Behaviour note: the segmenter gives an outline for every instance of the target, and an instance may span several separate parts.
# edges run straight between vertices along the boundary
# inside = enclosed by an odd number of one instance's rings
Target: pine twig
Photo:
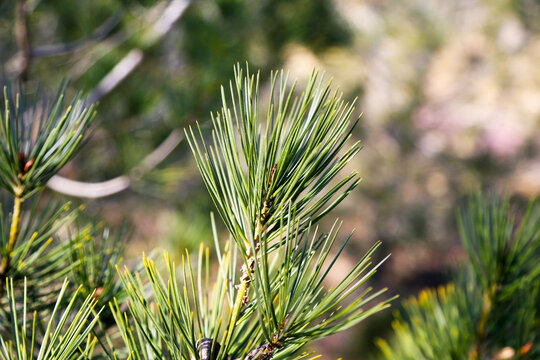
[[[468,356],[468,360],[476,360],[481,358],[482,352],[482,343],[487,336],[485,328],[487,322],[491,311],[496,289],[496,285],[494,283],[489,289],[484,292],[483,297],[483,304],[481,314],[478,325],[476,331],[476,341],[473,346]]]
[[[263,235],[266,222],[269,216],[270,208],[273,201],[271,197],[269,200],[264,202],[260,215],[256,222],[255,228],[254,245],[253,254],[250,246],[248,246],[247,262],[241,266],[242,275],[240,278],[241,284],[237,286],[239,290],[233,308],[234,320],[241,309],[241,307],[247,305],[249,300],[247,295],[254,269],[257,253],[260,247],[260,242]],[[272,169],[269,179],[268,186],[271,186],[276,171],[277,165],[275,164]],[[231,328],[234,323],[235,322],[231,322]]]
[[[28,24],[26,4],[26,0],[17,0],[16,6],[15,23],[15,33],[19,51],[18,57],[19,59],[19,63],[18,76],[19,80],[23,82],[27,80],[28,76],[28,71],[30,66],[31,56],[31,52],[29,40]]]
[[[0,295],[2,295],[4,291],[5,283],[8,271],[9,271],[11,255],[15,245],[19,232],[20,227],[21,209],[23,200],[21,187],[20,186],[15,189],[15,195],[13,211],[9,237],[9,241],[0,268]]]
[[[97,28],[87,37],[66,43],[52,44],[32,48],[30,52],[30,58],[38,58],[56,56],[65,55],[79,51],[89,46],[94,42],[105,39],[119,23],[121,19],[121,12],[117,11]]]
[[[139,49],[133,49],[127,53],[99,83],[89,96],[87,100],[91,103],[95,103],[109,93],[115,88],[129,75],[141,64],[144,56],[143,52]]]
[[[82,182],[68,179],[58,175],[53,176],[47,184],[49,188],[62,194],[82,198],[102,198],[114,195],[126,190],[131,187],[133,180],[139,179],[165,159],[178,145],[184,138],[184,134],[176,128],[169,135],[159,146],[144,158],[142,162],[127,175],[122,175],[106,181],[92,183],[90,182]]]

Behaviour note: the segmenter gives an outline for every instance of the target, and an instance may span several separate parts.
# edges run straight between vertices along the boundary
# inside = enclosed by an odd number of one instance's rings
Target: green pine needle
[[[0,337],[0,359],[5,360],[64,360],[90,358],[95,342],[92,338],[91,332],[98,319],[98,315],[93,315],[95,304],[92,294],[88,296],[78,308],[74,307],[80,291],[75,292],[67,303],[64,302],[65,293],[69,284],[65,281],[58,294],[56,303],[50,315],[43,334],[38,334],[37,317],[36,311],[32,317],[28,312],[28,297],[25,286],[22,309],[15,300],[13,280],[8,278],[7,294],[11,316],[12,329],[11,338]],[[22,311],[22,325],[19,319],[17,311]],[[32,324],[27,324],[27,319],[31,320]]]
[[[15,91],[11,88],[5,87],[3,93],[4,108],[0,113],[0,184],[15,195],[27,198],[44,186],[51,177],[56,174],[75,153],[84,137],[95,115],[92,105],[87,107],[83,98],[76,96],[69,106],[65,107],[64,93],[65,87],[61,87],[56,96],[52,98],[43,95],[38,92],[33,96],[27,96]]]

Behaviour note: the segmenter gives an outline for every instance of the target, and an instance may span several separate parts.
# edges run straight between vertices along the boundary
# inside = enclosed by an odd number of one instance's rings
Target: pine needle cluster
[[[301,359],[313,356],[310,352],[301,352],[305,344],[346,329],[388,306],[388,299],[378,300],[383,291],[372,292],[365,284],[380,264],[373,266],[370,261],[378,243],[358,262],[336,287],[325,290],[322,283],[335,264],[346,243],[334,247],[340,226],[337,221],[329,233],[321,233],[315,224],[342,200],[359,183],[355,173],[336,180],[341,170],[360,149],[358,142],[346,147],[356,121],[351,121],[353,107],[347,104],[314,72],[301,97],[295,97],[294,85],[289,88],[284,73],[272,74],[268,110],[262,115],[259,105],[259,78],[236,67],[234,80],[229,87],[229,97],[222,88],[222,110],[212,116],[213,130],[208,140],[200,129],[187,131],[188,139],[205,183],[230,237],[223,251],[214,226],[214,240],[219,268],[211,268],[208,249],[202,246],[196,261],[186,252],[178,276],[176,264],[165,254],[166,271],[163,275],[151,259],[144,258],[145,276],[133,276],[127,268],[121,276],[130,298],[128,315],[123,313],[118,302],[112,307],[130,355],[136,359],[162,358],[215,360],[230,359]],[[145,293],[145,281],[151,284],[151,297]]]
[[[41,95],[27,97],[12,89],[5,89],[0,128],[0,184],[6,191],[5,209],[0,219],[0,243],[2,259],[0,270],[0,358],[5,359],[148,359],[221,360],[305,359],[316,356],[304,346],[320,338],[345,330],[389,306],[390,299],[381,296],[385,290],[374,291],[365,284],[382,262],[371,264],[379,243],[374,244],[336,286],[327,288],[324,284],[351,236],[339,241],[341,224],[337,220],[326,234],[318,228],[318,221],[340,203],[360,182],[355,172],[340,178],[342,170],[361,149],[359,143],[350,143],[351,134],[358,120],[353,118],[353,108],[315,72],[300,97],[283,72],[272,74],[270,85],[268,110],[262,113],[259,101],[259,76],[245,72],[238,66],[228,90],[222,89],[222,110],[212,116],[213,132],[208,135],[200,129],[188,129],[186,133],[204,182],[228,234],[221,234],[212,216],[215,255],[203,244],[195,257],[186,252],[179,265],[165,252],[162,266],[144,255],[139,271],[121,267],[124,234],[115,234],[100,224],[80,225],[77,220],[79,209],[71,210],[69,204],[42,206],[34,197],[79,149],[95,115],[94,109],[78,96],[66,107],[62,88],[53,98]]]
[[[509,200],[485,199],[478,196],[460,213],[459,223],[462,242],[467,254],[466,262],[455,272],[453,282],[436,290],[424,290],[418,297],[405,303],[403,312],[399,314],[393,324],[395,335],[388,341],[381,340],[379,343],[383,359],[540,359],[540,204],[532,200],[524,213],[511,208]]]

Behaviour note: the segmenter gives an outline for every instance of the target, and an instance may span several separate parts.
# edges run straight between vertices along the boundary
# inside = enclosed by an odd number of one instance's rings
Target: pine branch
[[[30,56],[32,58],[38,58],[56,56],[65,55],[82,50],[97,41],[105,39],[120,22],[122,13],[121,11],[117,11],[106,20],[87,37],[71,42],[39,46],[36,46],[31,49]]]
[[[60,89],[55,97],[51,99],[38,93],[31,97],[24,96],[4,87],[4,112],[0,111],[0,184],[14,195],[22,200],[26,199],[36,192],[69,161],[79,148],[82,141],[95,114],[92,106],[87,108],[84,99],[77,96],[68,107],[64,108],[64,101],[63,88]]]
[[[18,55],[18,77],[21,82],[25,82],[28,77],[28,72],[31,60],[31,51],[29,39],[28,22],[26,4],[26,0],[16,0],[15,29],[15,33],[19,50]]]
[[[166,272],[163,276],[152,260],[144,257],[144,273],[119,272],[123,287],[118,286],[112,271],[112,263],[119,261],[117,245],[107,246],[108,235],[97,233],[95,227],[78,229],[67,244],[60,244],[47,251],[52,241],[47,239],[60,225],[57,217],[45,214],[35,233],[29,236],[30,222],[20,226],[23,241],[14,243],[12,271],[19,275],[29,270],[53,283],[60,275],[52,272],[62,266],[62,275],[69,274],[82,286],[78,291],[89,295],[94,303],[110,302],[110,307],[127,349],[114,349],[112,356],[135,359],[209,360],[303,359],[310,354],[297,354],[304,344],[346,329],[388,306],[388,300],[374,302],[384,291],[373,292],[364,285],[380,265],[371,266],[371,258],[378,245],[368,251],[335,288],[324,290],[322,285],[348,240],[340,247],[333,258],[329,259],[340,227],[336,223],[327,235],[312,231],[312,225],[339,203],[358,183],[355,172],[327,188],[343,168],[360,149],[357,142],[348,149],[344,148],[354,126],[350,118],[353,110],[314,75],[302,97],[295,101],[282,73],[277,104],[271,104],[266,124],[258,124],[258,90],[253,76],[244,77],[237,68],[236,94],[231,84],[233,107],[229,110],[225,98],[222,113],[214,118],[214,147],[207,147],[203,140],[204,156],[193,136],[190,141],[207,186],[232,236],[222,254],[212,220],[219,268],[217,275],[210,274],[210,251],[202,246],[195,262],[188,253],[182,258],[179,276],[174,262],[165,254]],[[39,136],[34,138],[23,120],[20,127],[19,102],[8,99],[0,135],[6,139],[0,153],[0,182],[23,200],[39,190],[45,180],[51,179],[80,143],[69,140],[82,133],[90,119],[86,113],[71,117],[69,108],[59,120],[61,100],[56,100],[51,111],[40,111]],[[143,161],[139,173],[156,165],[165,157],[161,147],[160,154],[153,153]],[[104,349],[113,342],[106,337],[98,342]],[[49,295],[36,304],[48,309]],[[15,157],[22,145],[25,155]],[[123,294],[130,299],[122,305]],[[103,245],[97,256],[91,254]],[[64,267],[66,258],[72,262]],[[45,283],[33,280],[33,285]]]
[[[140,164],[131,170],[129,174],[119,176],[109,180],[95,183],[83,182],[67,179],[59,175],[55,175],[48,181],[47,186],[54,191],[67,195],[83,198],[90,198],[95,199],[115,195],[128,189],[132,186],[134,181],[138,180],[162,162],[180,143],[183,140],[184,136],[179,130],[175,129],[169,135],[162,143],[142,160]]]
[[[20,220],[21,216],[22,196],[22,188],[15,188],[15,197],[13,210],[10,230],[9,239],[2,262],[0,268],[0,296],[2,296],[4,292],[4,288],[5,284],[6,276],[9,270],[10,265],[10,261],[15,244],[18,237],[19,232]]]
[[[78,291],[75,292],[63,310],[61,310],[65,293],[68,287],[65,281],[58,295],[56,303],[47,323],[46,328],[42,338],[38,338],[37,327],[37,316],[34,311],[31,328],[27,327],[27,303],[26,284],[25,288],[22,309],[23,324],[19,324],[18,309],[14,294],[13,280],[8,280],[8,296],[13,328],[12,339],[8,339],[3,336],[0,337],[0,357],[4,360],[24,360],[28,359],[49,360],[65,360],[72,359],[75,353],[80,352],[79,358],[89,358],[95,342],[90,340],[90,333],[97,321],[99,315],[92,316],[95,305],[92,295],[88,296],[79,308],[75,310],[75,301],[78,295]],[[87,340],[86,346],[82,345]]]
[[[436,293],[432,291],[422,292],[417,299],[405,304],[405,310],[394,324],[395,336],[389,341],[380,341],[383,358],[453,359],[457,358],[480,359],[536,359],[540,354],[540,339],[538,306],[540,301],[540,205],[532,200],[523,215],[511,208],[508,199],[486,199],[478,195],[470,201],[466,209],[462,211],[459,217],[460,232],[463,244],[467,252],[467,263],[456,271],[454,282],[446,288],[442,288]]]

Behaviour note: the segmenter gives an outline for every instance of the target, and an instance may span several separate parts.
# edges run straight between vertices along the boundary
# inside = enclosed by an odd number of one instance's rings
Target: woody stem
[[[18,236],[20,227],[21,209],[23,200],[22,195],[22,189],[19,185],[14,189],[15,195],[14,204],[8,244],[6,248],[4,257],[0,266],[0,294],[2,294],[4,289],[6,275],[9,269],[11,256]]]
[[[252,250],[248,247],[247,262],[241,267],[242,275],[240,279],[240,283],[238,286],[238,291],[232,310],[232,320],[229,325],[228,334],[230,335],[233,329],[242,307],[246,305],[246,300],[256,259],[258,246],[262,236],[268,210],[267,204],[265,203],[261,212],[261,217],[256,221],[254,239],[255,248]]]
[[[478,359],[481,355],[482,349],[482,342],[486,336],[485,329],[486,324],[492,308],[493,299],[495,295],[496,289],[496,285],[491,285],[488,290],[485,291],[483,295],[483,306],[479,322],[476,333],[477,340],[472,349],[469,353],[469,360],[474,360]]]

